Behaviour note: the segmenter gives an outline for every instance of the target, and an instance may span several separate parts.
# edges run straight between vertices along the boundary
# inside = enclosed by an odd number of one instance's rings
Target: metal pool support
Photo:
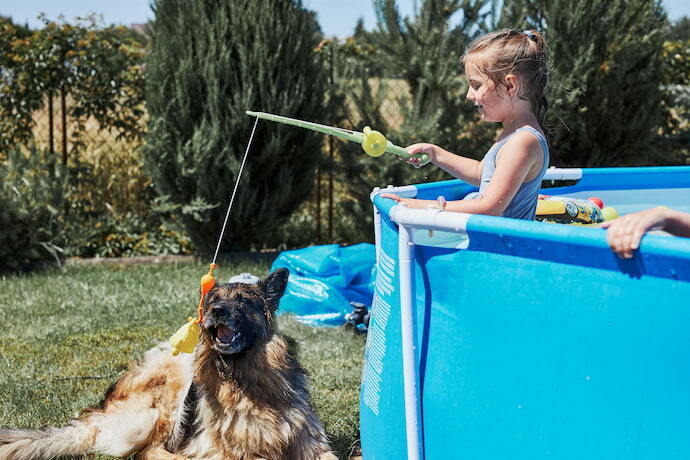
[[[399,269],[400,303],[404,390],[407,446],[407,460],[419,460],[424,458],[422,431],[421,404],[419,387],[420,383],[415,349],[414,316],[415,283],[414,276],[414,239],[412,229],[400,225],[399,230]]]
[[[391,220],[398,224],[399,237],[398,242],[399,276],[401,328],[403,363],[407,448],[407,460],[424,459],[424,444],[423,437],[419,372],[416,355],[415,337],[415,284],[415,249],[414,230],[419,229],[426,231],[450,231],[466,234],[467,222],[471,214],[443,211],[435,209],[410,209],[403,205],[396,205],[390,211]]]
[[[424,210],[410,209],[403,205],[394,205],[390,211],[391,220],[398,225],[398,248],[401,338],[402,344],[402,357],[407,455],[408,460],[424,460],[423,422],[421,404],[420,380],[415,340],[415,319],[416,315],[415,302],[415,246],[414,233],[416,229],[450,231],[465,233],[468,214],[447,212],[431,209]],[[380,245],[381,231],[381,215],[375,206],[374,211],[374,231],[378,249]],[[406,186],[405,190],[396,189],[396,193],[401,193],[412,196],[416,195],[416,188]],[[372,192],[372,199],[382,191],[377,188]],[[377,250],[377,264],[379,255]]]
[[[422,433],[421,402],[419,385],[420,385],[417,362],[415,354],[414,309],[413,301],[415,297],[414,286],[414,238],[411,230],[401,226],[399,241],[399,279],[401,302],[401,331],[403,347],[403,378],[404,382],[407,455],[407,460],[424,460]],[[381,216],[378,210],[374,206],[374,228],[376,247],[380,247],[381,225]],[[371,194],[372,200],[381,190],[377,187]],[[415,189],[408,190],[413,195],[417,193]],[[377,250],[377,264],[379,261],[379,255]]]

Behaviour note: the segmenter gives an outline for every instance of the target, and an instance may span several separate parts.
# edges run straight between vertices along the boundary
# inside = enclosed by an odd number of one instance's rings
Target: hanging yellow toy
[[[200,287],[201,293],[198,308],[198,316],[196,319],[189,317],[187,323],[180,328],[177,332],[170,337],[169,342],[172,346],[172,355],[176,356],[181,352],[188,353],[192,353],[200,337],[200,329],[199,325],[203,319],[203,300],[205,296],[215,285],[215,279],[213,275],[213,271],[216,267],[216,263],[211,262],[209,272],[203,276],[200,281]]]

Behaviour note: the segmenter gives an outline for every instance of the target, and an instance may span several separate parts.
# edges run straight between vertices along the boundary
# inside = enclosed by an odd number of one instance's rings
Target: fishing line
[[[229,204],[221,230],[216,249],[212,260],[212,264],[215,264],[220,247],[227,223],[234,201],[240,180],[253,139],[259,119],[257,116],[254,124],[239,171],[236,180]]]

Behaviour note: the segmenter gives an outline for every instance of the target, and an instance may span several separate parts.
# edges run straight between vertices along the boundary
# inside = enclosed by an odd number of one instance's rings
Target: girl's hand
[[[416,168],[422,167],[422,162],[419,156],[415,156],[418,154],[426,153],[428,156],[431,162],[434,162],[436,155],[437,150],[437,146],[433,144],[425,143],[418,143],[406,147],[407,152],[412,156],[403,160],[412,165]]]
[[[436,201],[424,200],[417,199],[411,198],[404,198],[396,194],[390,193],[382,193],[379,195],[383,198],[391,199],[395,201],[400,204],[403,204],[409,208],[419,209],[423,209],[436,204]]]
[[[391,199],[397,202],[398,203],[402,203],[405,199],[396,194],[390,193],[383,193],[379,195],[383,198],[386,198]]]
[[[632,258],[634,251],[638,249],[642,238],[647,231],[664,228],[668,209],[664,207],[657,207],[627,215],[614,220],[605,222],[601,224],[601,228],[608,229],[607,234],[608,243],[612,250],[618,254],[621,258]]]

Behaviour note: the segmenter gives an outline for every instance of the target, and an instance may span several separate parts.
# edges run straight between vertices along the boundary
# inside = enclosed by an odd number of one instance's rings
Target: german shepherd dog
[[[143,459],[203,459],[207,460],[292,459],[337,459],[330,450],[323,427],[310,407],[305,373],[288,349],[287,340],[275,332],[274,314],[287,283],[287,269],[278,269],[256,285],[229,283],[215,286],[204,298],[202,330],[200,340],[193,355],[171,356],[170,345],[162,345],[148,351],[141,363],[132,367],[114,384],[98,407],[88,409],[64,428],[50,427],[40,430],[0,430],[0,460],[46,459],[98,452],[115,456],[135,455]]]

